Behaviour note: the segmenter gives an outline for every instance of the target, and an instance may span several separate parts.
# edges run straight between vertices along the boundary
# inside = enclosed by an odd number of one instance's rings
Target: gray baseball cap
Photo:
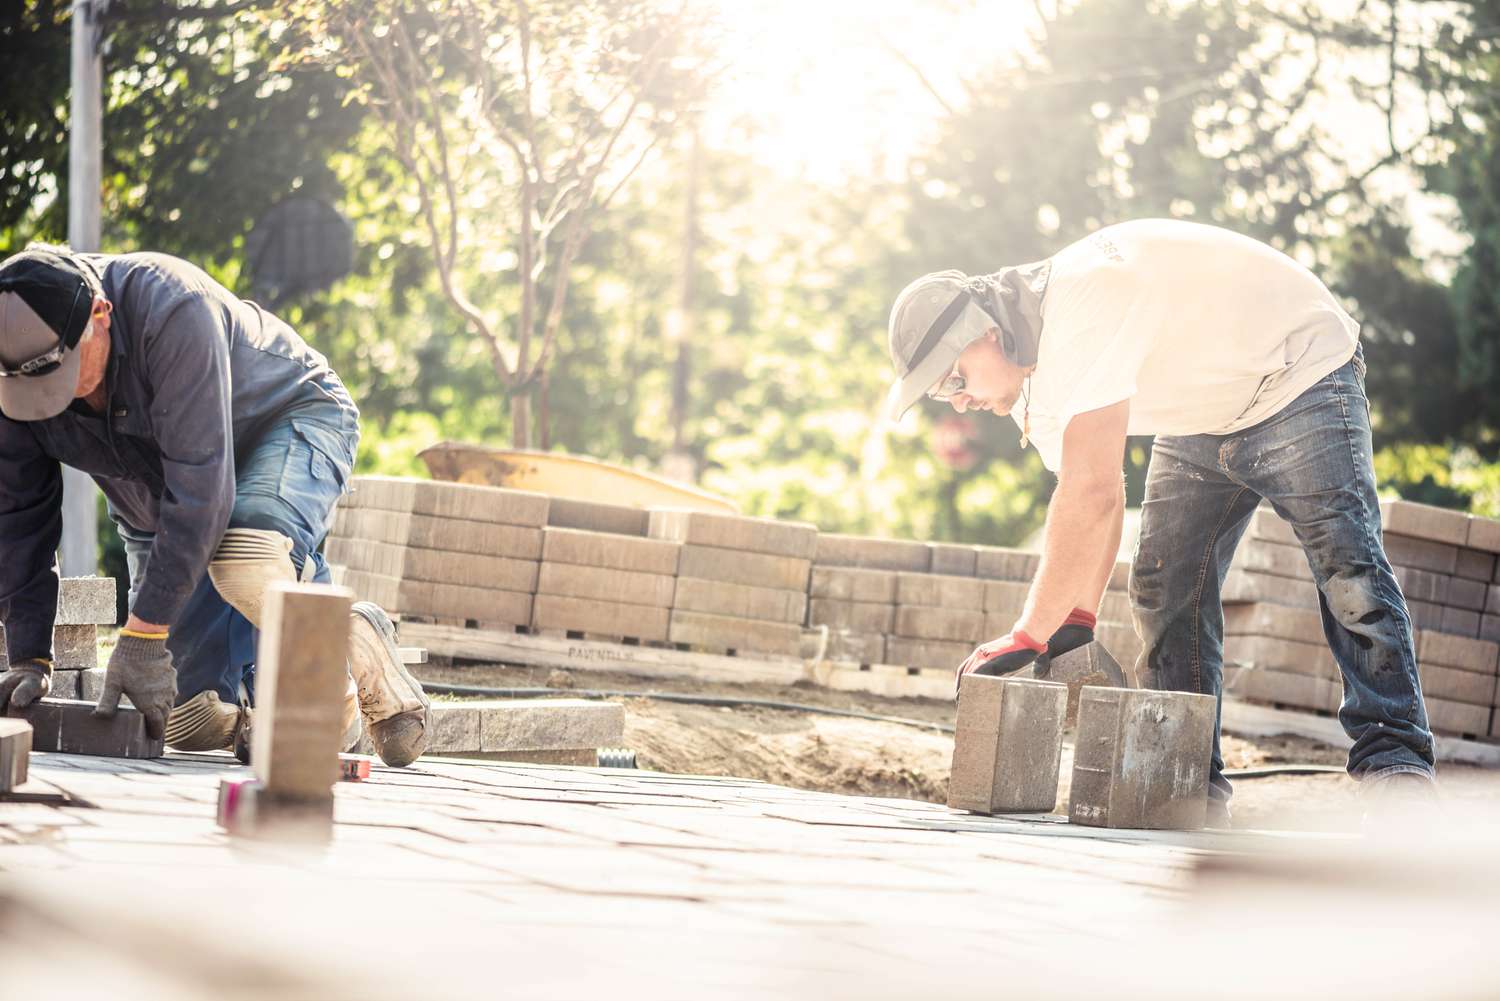
[[[37,421],[55,417],[68,407],[76,393],[80,360],[77,348],[88,325],[93,299],[99,285],[92,272],[61,248],[33,247],[0,263],[0,414],[17,421]]]
[[[887,420],[898,421],[935,385],[952,370],[964,348],[999,324],[985,307],[972,279],[957,270],[929,273],[906,286],[897,297],[889,318],[889,351],[898,376],[887,397],[886,412]]]

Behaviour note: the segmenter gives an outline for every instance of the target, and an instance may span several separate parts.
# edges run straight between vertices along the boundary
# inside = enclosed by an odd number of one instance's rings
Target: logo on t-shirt
[[[1097,233],[1089,238],[1093,246],[1107,258],[1117,263],[1124,263],[1123,255],[1113,241],[1101,233]]]

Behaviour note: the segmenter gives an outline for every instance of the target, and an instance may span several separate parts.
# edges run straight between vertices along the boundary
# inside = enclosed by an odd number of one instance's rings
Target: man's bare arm
[[[1053,634],[1074,607],[1096,612],[1118,549],[1124,506],[1122,467],[1129,413],[1129,400],[1073,417],[1064,432],[1062,460],[1058,486],[1050,502],[1041,566],[1017,629],[1042,641]]]

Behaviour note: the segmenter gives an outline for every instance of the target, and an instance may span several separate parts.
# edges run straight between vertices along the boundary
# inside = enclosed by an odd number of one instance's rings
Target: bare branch
[[[920,84],[948,115],[956,117],[958,113],[950,102],[945,99],[918,65],[911,59],[899,47],[892,44],[882,36],[881,44],[884,49],[910,70]]]

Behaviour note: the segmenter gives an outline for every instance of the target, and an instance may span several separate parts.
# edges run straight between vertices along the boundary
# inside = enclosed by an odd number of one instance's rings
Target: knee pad
[[[177,750],[188,751],[206,751],[231,749],[243,719],[243,711],[239,706],[227,704],[220,701],[216,692],[206,691],[173,708],[168,718],[165,733],[166,742]]]
[[[246,528],[230,528],[225,533],[208,566],[209,577],[223,600],[241,614],[256,628],[260,627],[264,593],[267,586],[276,581],[294,582],[299,578],[291,557],[294,541],[277,531]],[[313,562],[309,560],[304,564],[310,568]]]

